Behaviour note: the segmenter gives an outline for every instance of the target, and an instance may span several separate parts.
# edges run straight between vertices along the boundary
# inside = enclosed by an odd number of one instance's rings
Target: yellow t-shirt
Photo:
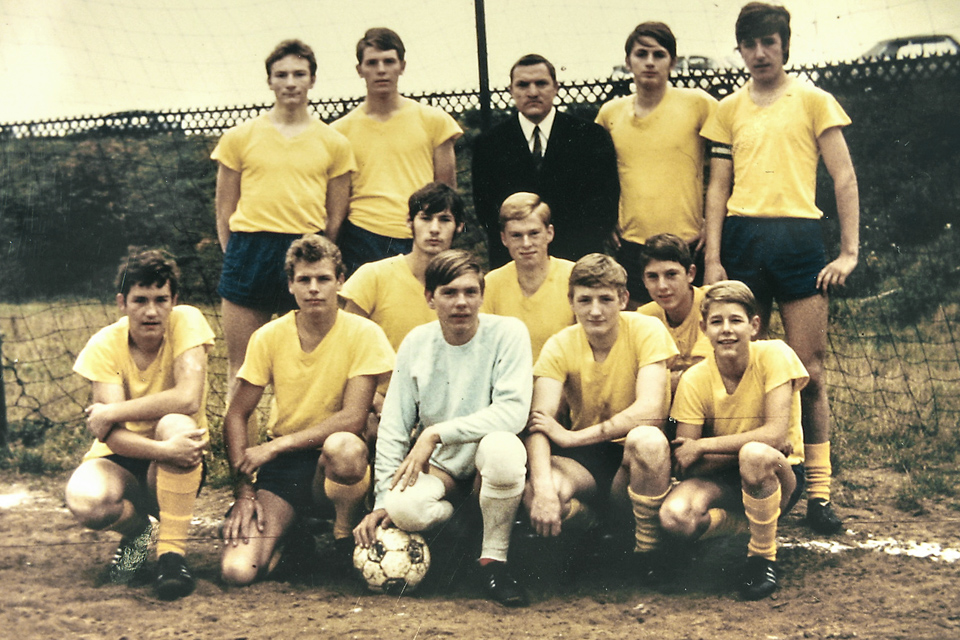
[[[817,168],[819,157],[818,138],[827,128],[850,125],[850,119],[831,94],[791,77],[785,92],[771,105],[761,108],[753,102],[749,91],[752,81],[721,101],[716,113],[704,126],[703,135],[710,140],[732,146],[734,178],[732,194],[727,204],[728,215],[739,216],[820,219],[823,214],[815,204]]]
[[[312,233],[325,230],[327,217],[326,206],[327,182],[357,169],[349,141],[342,135],[318,120],[312,122],[307,130],[291,138],[282,135],[271,122],[268,115],[264,114],[230,129],[221,138],[210,158],[241,174],[240,200],[229,220],[230,230],[234,232],[268,232],[294,234]]]
[[[613,99],[601,107],[595,121],[610,132],[616,150],[620,185],[620,203],[619,226],[623,238],[631,242],[643,244],[651,236],[662,233],[672,233],[689,242],[697,238],[703,225],[704,184],[703,175],[705,142],[699,132],[716,107],[717,101],[702,90],[668,87],[660,104],[647,116],[639,119],[634,112],[634,95]]]
[[[176,305],[171,311],[162,344],[156,358],[145,370],[140,370],[132,357],[129,347],[129,319],[125,316],[92,336],[78,356],[73,370],[89,381],[123,386],[126,399],[131,400],[155,394],[175,387],[174,370],[175,360],[188,350],[201,345],[211,347],[214,343],[214,333],[200,310],[189,305]],[[151,437],[157,421],[135,421],[122,424],[131,432]],[[113,453],[105,443],[97,440],[85,456],[84,460],[107,456]],[[201,409],[192,416],[200,429],[207,428],[206,408],[207,386],[205,383]]]
[[[367,375],[378,376],[393,369],[394,354],[383,332],[373,321],[339,310],[334,325],[318,346],[308,354],[301,349],[296,323],[296,310],[285,315],[264,325],[253,334],[248,345],[244,362],[236,376],[256,386],[273,385],[274,397],[268,424],[268,436],[275,437],[295,433],[318,424],[342,409],[344,389],[349,378]]]
[[[679,355],[668,365],[671,370],[685,370],[700,359],[704,358],[711,354],[713,350],[709,340],[702,331],[700,308],[705,292],[703,288],[693,287],[694,294],[693,305],[690,312],[682,323],[676,327],[671,327],[662,308],[655,302],[648,303],[640,307],[637,311],[642,314],[659,319],[667,329],[674,341],[679,351]]]
[[[485,290],[481,312],[518,318],[524,322],[530,334],[533,356],[535,361],[547,339],[565,327],[573,324],[575,320],[568,298],[569,278],[574,262],[550,256],[550,264],[547,278],[532,296],[523,295],[518,281],[516,265],[513,261],[488,273],[485,278]]]
[[[662,323],[653,318],[630,312],[622,312],[620,317],[618,338],[603,363],[596,363],[582,326],[574,325],[561,330],[546,342],[534,367],[534,376],[554,379],[564,383],[564,396],[571,409],[572,429],[576,430],[600,423],[629,407],[636,399],[636,383],[639,370],[646,365],[669,360],[677,354],[677,349]],[[670,400],[670,384],[666,383],[663,390],[663,406],[668,408]]]
[[[767,392],[789,381],[795,381],[790,413],[788,439],[794,450],[787,458],[791,465],[802,463],[804,459],[803,436],[801,421],[800,391],[809,380],[807,372],[795,352],[782,340],[763,340],[750,343],[750,361],[734,394],[727,393],[713,354],[703,361],[693,366],[681,377],[671,412],[672,417],[681,423],[703,426],[702,438],[742,433],[762,427],[764,420],[764,403]]]
[[[433,154],[435,149],[445,142],[462,135],[462,130],[453,118],[438,108],[422,104],[402,97],[400,109],[384,123],[366,115],[363,104],[330,125],[349,139],[357,161],[357,171],[353,174],[349,216],[351,223],[373,233],[394,238],[412,238],[408,223],[408,199],[413,192],[434,180]]]
[[[403,254],[363,265],[345,282],[340,292],[341,296],[353,302],[367,313],[369,318],[382,328],[394,350],[398,349],[403,339],[415,327],[437,319],[436,312],[427,305],[424,288],[411,271]]]

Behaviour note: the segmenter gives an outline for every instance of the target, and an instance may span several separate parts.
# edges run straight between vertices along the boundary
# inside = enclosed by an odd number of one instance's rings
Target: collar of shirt
[[[538,124],[534,123],[521,113],[518,113],[519,121],[522,131],[527,142],[528,148],[532,154],[534,145],[533,136],[534,128],[539,125],[541,136],[541,148],[543,153],[546,153],[548,142],[557,111],[556,107],[552,107],[550,111],[544,119]]]

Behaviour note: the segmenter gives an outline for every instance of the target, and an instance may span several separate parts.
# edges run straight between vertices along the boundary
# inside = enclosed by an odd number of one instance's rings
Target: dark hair
[[[411,195],[408,201],[409,215],[409,220],[413,220],[421,211],[427,214],[434,214],[449,210],[453,215],[457,224],[460,225],[464,219],[464,205],[461,197],[456,190],[444,183],[434,181],[419,189]]]
[[[736,22],[735,32],[738,48],[742,42],[778,33],[781,38],[784,65],[788,61],[791,35],[790,22],[790,14],[785,7],[758,2],[750,2],[742,8]]]
[[[608,287],[616,289],[620,294],[627,291],[627,272],[618,262],[608,255],[597,253],[592,253],[584,256],[575,263],[570,275],[569,282],[568,294],[572,299],[574,287],[579,286],[592,288],[601,287]]]
[[[461,276],[472,272],[477,274],[482,293],[484,289],[484,283],[483,272],[478,259],[473,253],[460,249],[450,249],[441,252],[431,259],[425,271],[425,290],[433,293],[439,287],[449,284]]]
[[[647,240],[643,247],[641,255],[641,262],[644,269],[653,260],[680,263],[687,272],[694,263],[687,243],[677,236],[669,233],[654,235]]]
[[[293,281],[296,262],[315,263],[325,259],[333,260],[336,276],[340,278],[346,275],[346,268],[342,261],[341,253],[338,247],[326,237],[318,234],[306,234],[292,242],[285,256],[284,269],[289,281]]]
[[[161,249],[147,249],[131,246],[128,250],[128,255],[121,260],[115,281],[116,289],[125,299],[132,287],[138,285],[146,287],[156,286],[160,287],[169,282],[171,296],[177,296],[180,271],[172,255]]]
[[[554,83],[554,84],[558,84],[556,70],[553,64],[544,57],[538,54],[526,54],[514,63],[510,70],[510,80],[512,85],[515,68],[519,66],[534,66],[540,64],[546,65],[550,76]]]
[[[655,21],[648,21],[638,25],[628,37],[625,44],[625,56],[629,57],[634,47],[641,37],[650,37],[667,50],[670,55],[672,60],[676,60],[677,56],[677,48],[676,39],[670,27],[664,23]]]
[[[273,64],[290,54],[306,60],[309,65],[311,78],[316,75],[317,67],[317,63],[315,55],[311,47],[299,40],[295,39],[281,41],[267,57],[265,63],[268,78],[271,74]]]
[[[405,52],[405,48],[399,35],[391,29],[379,27],[377,28],[369,28],[358,42],[356,48],[356,56],[359,64],[363,62],[364,52],[367,48],[373,48],[382,51],[397,50],[398,59],[402,62],[404,60]]]
[[[700,307],[702,320],[706,321],[712,304],[727,303],[738,304],[743,308],[749,318],[759,315],[759,308],[753,293],[747,285],[742,282],[734,280],[724,280],[711,285],[706,291]]]

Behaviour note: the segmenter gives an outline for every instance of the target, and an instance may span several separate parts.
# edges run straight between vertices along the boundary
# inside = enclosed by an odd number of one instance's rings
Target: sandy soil
[[[900,638],[909,639],[960,638],[960,559],[960,518],[956,512],[934,504],[918,515],[894,510],[892,497],[900,478],[887,472],[864,471],[843,476],[836,497],[849,531],[831,538],[816,537],[803,526],[802,513],[789,515],[781,528],[782,587],[771,599],[754,603],[740,601],[733,584],[745,550],[745,538],[707,542],[692,549],[690,561],[678,561],[667,581],[656,586],[645,584],[613,553],[577,554],[578,563],[566,572],[537,558],[530,541],[514,544],[513,559],[529,587],[533,602],[528,609],[507,610],[482,599],[471,577],[471,552],[456,543],[435,549],[434,567],[419,591],[400,597],[371,595],[356,579],[324,576],[323,561],[283,580],[271,580],[243,589],[226,589],[218,580],[219,545],[215,525],[229,499],[224,491],[203,492],[189,548],[189,561],[199,581],[195,594],[171,604],[157,600],[150,585],[118,586],[104,583],[106,564],[117,543],[116,534],[84,531],[75,524],[61,502],[64,478],[0,477],[0,637],[21,640],[32,638],[394,638],[653,638],[674,639]],[[890,554],[896,549],[934,557]]]

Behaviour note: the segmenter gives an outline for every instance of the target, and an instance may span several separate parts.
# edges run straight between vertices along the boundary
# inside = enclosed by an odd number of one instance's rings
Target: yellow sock
[[[173,552],[181,555],[185,555],[185,543],[187,539],[195,501],[202,477],[202,466],[187,470],[165,465],[157,465],[157,499],[160,511],[157,550],[158,557],[168,552]]]
[[[633,512],[635,519],[635,552],[649,552],[655,550],[660,544],[662,531],[659,518],[659,509],[669,492],[669,489],[659,496],[650,496],[637,494],[628,486],[628,495],[633,506]]]
[[[707,530],[700,538],[702,540],[721,536],[734,535],[749,532],[749,524],[744,514],[737,512],[733,512],[718,508],[711,508],[708,512],[710,523]]]
[[[748,545],[748,557],[755,556],[761,556],[772,561],[776,561],[776,542],[777,522],[780,512],[781,490],[779,486],[769,497],[756,499],[743,492],[743,501],[745,513],[749,522],[750,538]]]
[[[335,511],[335,518],[333,532],[336,539],[346,538],[352,535],[352,529],[359,521],[362,504],[371,483],[371,473],[369,465],[364,476],[358,483],[350,485],[340,484],[325,477],[324,492],[328,499],[333,503]]]
[[[819,444],[804,444],[806,483],[806,488],[808,499],[819,499],[830,500],[831,492],[831,483],[832,469],[830,459],[830,441]]]

